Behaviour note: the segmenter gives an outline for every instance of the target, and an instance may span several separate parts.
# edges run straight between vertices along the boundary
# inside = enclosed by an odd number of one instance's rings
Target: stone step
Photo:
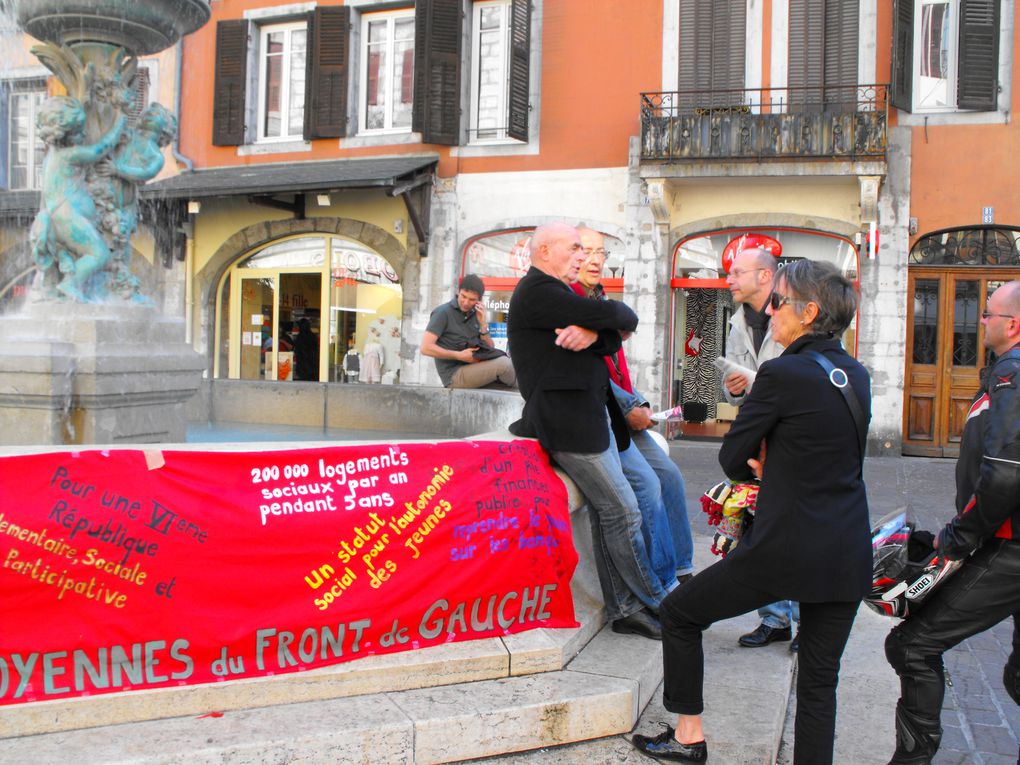
[[[14,765],[65,765],[70,756],[75,763],[114,765],[133,763],[176,763],[187,761],[189,765],[256,762],[355,763],[445,763],[543,747],[623,733],[631,730],[661,678],[661,644],[638,637],[617,635],[605,627],[565,670],[416,689],[269,706],[0,739],[0,761]]]

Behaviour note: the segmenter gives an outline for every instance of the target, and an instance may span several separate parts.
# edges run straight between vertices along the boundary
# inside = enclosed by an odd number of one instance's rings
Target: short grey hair
[[[812,332],[836,336],[845,331],[855,316],[858,304],[858,297],[853,284],[831,263],[811,260],[796,260],[782,266],[776,275],[777,281],[782,278],[791,294],[787,296],[799,304],[814,302],[819,308],[819,315],[812,324]]]
[[[752,254],[754,263],[756,267],[766,270],[775,275],[777,268],[777,261],[774,255],[767,250],[761,247],[749,247],[739,250],[738,254]]]

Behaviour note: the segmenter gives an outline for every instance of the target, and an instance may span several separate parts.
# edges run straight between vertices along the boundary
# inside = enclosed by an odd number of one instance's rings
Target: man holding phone
[[[516,387],[516,375],[509,357],[494,347],[485,316],[485,309],[481,302],[485,289],[481,278],[474,274],[466,274],[460,281],[457,294],[452,300],[433,310],[421,344],[421,353],[435,359],[436,369],[445,387],[460,388],[481,388],[498,382],[507,387]]]

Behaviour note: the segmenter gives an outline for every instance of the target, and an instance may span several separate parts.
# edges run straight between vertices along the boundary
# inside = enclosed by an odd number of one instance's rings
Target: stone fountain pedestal
[[[0,318],[0,443],[11,445],[59,444],[134,444],[184,441],[186,426],[185,403],[198,389],[206,362],[185,341],[184,320],[164,316],[152,308],[128,305],[111,305],[34,303],[17,316]]]

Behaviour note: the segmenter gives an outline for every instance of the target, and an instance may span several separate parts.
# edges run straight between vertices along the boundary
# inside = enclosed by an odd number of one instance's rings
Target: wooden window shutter
[[[226,20],[217,23],[213,118],[213,144],[220,146],[239,145],[245,142],[245,97],[247,85],[247,59],[249,24],[246,20]]]
[[[529,139],[530,85],[530,0],[511,0],[510,13],[510,37],[508,103],[507,115],[508,121],[507,136],[526,143]]]
[[[422,133],[424,142],[445,145],[458,145],[460,138],[460,121],[461,20],[460,0],[416,0],[416,18],[414,100],[412,111],[412,129]]]
[[[914,8],[915,0],[894,0],[893,9],[893,44],[891,60],[891,81],[889,101],[895,107],[908,112],[912,111]]]
[[[856,101],[856,94],[853,87],[857,85],[859,38],[859,0],[791,0],[789,7],[789,70],[788,79],[790,104],[809,104],[811,110],[821,109],[825,105],[847,100]]]
[[[742,99],[739,93],[719,93],[728,90],[741,90],[745,84],[745,50],[746,0],[680,0],[680,28],[678,86],[680,91],[700,91],[698,96],[689,94],[681,97],[681,107],[733,106]]]
[[[310,17],[307,75],[308,89],[305,107],[305,139],[342,137],[346,135],[348,86],[348,57],[350,34],[350,6],[345,6],[317,7]]]
[[[971,109],[983,111],[993,111],[997,109],[999,34],[999,0],[960,0],[959,68],[957,88],[957,106],[962,109]]]
[[[823,87],[827,90],[823,95],[823,101],[827,104],[839,103],[852,104],[851,111],[856,107],[856,88],[858,84],[859,18],[859,0],[826,0],[824,15]]]

